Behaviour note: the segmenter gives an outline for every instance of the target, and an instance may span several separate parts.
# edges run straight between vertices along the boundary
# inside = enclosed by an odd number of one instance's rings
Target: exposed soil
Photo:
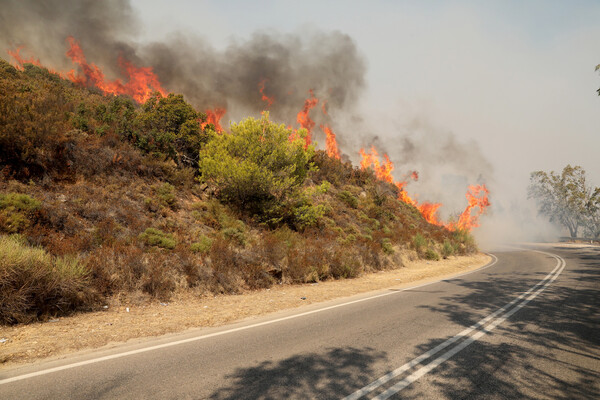
[[[449,276],[479,268],[492,260],[488,255],[478,254],[471,256],[452,257],[439,261],[406,261],[403,268],[364,275],[355,279],[321,282],[317,284],[295,285],[278,285],[269,289],[244,293],[240,295],[229,295],[205,297],[183,294],[177,295],[168,303],[154,303],[137,305],[133,302],[110,306],[104,311],[89,313],[81,313],[47,322],[0,328],[0,364],[4,367],[31,362],[45,358],[59,356],[82,350],[114,345],[136,338],[148,337],[182,331],[189,328],[217,326],[250,317],[254,317],[282,310],[295,308],[310,304],[381,289],[408,286]]]

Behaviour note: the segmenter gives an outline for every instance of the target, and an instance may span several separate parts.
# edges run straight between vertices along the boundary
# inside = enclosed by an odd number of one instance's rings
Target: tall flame
[[[83,76],[77,74],[73,71],[69,72],[69,77],[73,82],[92,85],[98,88],[106,94],[112,94],[117,95],[124,94],[130,96],[139,103],[143,103],[151,97],[153,92],[158,91],[161,95],[165,96],[166,92],[162,87],[157,77],[153,72],[151,67],[137,67],[130,62],[126,60],[120,55],[118,59],[119,65],[123,72],[128,78],[128,82],[124,83],[118,79],[111,81],[106,79],[103,73],[99,67],[92,63],[88,63],[78,41],[71,37],[67,38],[70,47],[66,54],[71,60],[81,68]]]
[[[263,79],[258,85],[260,94],[261,94],[261,100],[267,103],[267,108],[269,108],[273,103],[275,98],[269,97],[264,93],[265,85],[267,81],[267,79]]]
[[[479,227],[479,218],[486,210],[490,206],[489,197],[489,191],[485,185],[470,185],[466,194],[468,204],[456,223],[450,225],[450,229],[454,230],[458,229],[469,230],[476,227]],[[475,214],[471,215],[473,210],[475,210]]]
[[[32,56],[30,58],[26,58],[19,53],[24,49],[24,46],[20,46],[14,50],[7,50],[7,52],[16,62],[15,67],[19,70],[24,70],[24,64],[32,64],[41,67],[43,67],[39,59]],[[49,72],[56,74],[64,78],[64,75],[52,69],[47,68]]]
[[[215,128],[216,132],[220,133],[224,131],[220,123],[220,121],[226,112],[226,109],[217,107],[213,110],[207,109],[205,113],[207,117],[205,122],[199,122],[203,130],[208,124],[213,124]]]
[[[313,108],[318,104],[319,100],[315,97],[312,88],[310,91],[309,89],[310,97],[306,99],[302,110],[297,114],[297,121],[301,127],[307,130],[306,142],[305,147],[309,146],[312,142],[311,133],[313,126],[314,128],[315,123],[309,116],[309,111]]]
[[[340,159],[340,154],[337,143],[335,134],[328,125],[320,125],[321,129],[325,132],[326,136],[326,152],[328,156],[336,159]]]
[[[407,181],[398,182],[394,181],[392,174],[394,167],[392,162],[387,154],[383,154],[384,162],[380,163],[378,154],[374,146],[372,146],[370,152],[366,152],[363,148],[359,151],[362,157],[360,164],[362,169],[366,169],[372,167],[375,174],[378,179],[395,185],[398,189],[398,200],[414,206],[418,209],[427,222],[437,225],[442,225],[437,216],[437,210],[441,207],[442,203],[430,203],[426,202],[421,204],[409,196],[405,189]],[[410,175],[414,180],[418,179],[418,174],[414,170]]]

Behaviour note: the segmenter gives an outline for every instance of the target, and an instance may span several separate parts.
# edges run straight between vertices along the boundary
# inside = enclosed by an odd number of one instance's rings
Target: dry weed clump
[[[85,264],[74,257],[56,257],[49,254],[42,248],[35,248],[28,246],[22,237],[14,236],[0,236],[0,323],[8,324],[29,322],[35,320],[66,313],[83,308],[91,308],[97,299],[97,293],[89,287],[90,279],[89,271]]]

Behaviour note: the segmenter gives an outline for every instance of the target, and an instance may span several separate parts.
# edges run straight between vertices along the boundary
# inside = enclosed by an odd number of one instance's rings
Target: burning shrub
[[[267,113],[261,120],[249,118],[237,124],[232,124],[231,133],[218,136],[212,140],[201,150],[199,164],[203,179],[216,187],[220,198],[240,209],[265,218],[274,212],[281,213],[280,205],[286,201],[304,181],[310,168],[309,161],[313,153],[312,147],[304,148],[304,141],[300,138],[290,141],[289,137],[292,132],[283,125],[277,125],[269,121]]]

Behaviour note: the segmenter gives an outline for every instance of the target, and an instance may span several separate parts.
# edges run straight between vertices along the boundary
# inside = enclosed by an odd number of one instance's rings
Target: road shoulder
[[[6,339],[0,346],[0,368],[12,367],[45,359],[63,357],[78,351],[115,346],[129,340],[180,332],[191,328],[220,326],[240,320],[262,316],[279,311],[293,309],[317,303],[390,288],[398,289],[447,278],[480,268],[491,261],[491,257],[481,253],[473,256],[455,257],[435,262],[422,260],[409,262],[402,268],[363,275],[355,279],[322,282],[302,285],[277,285],[269,289],[247,292],[239,295],[203,296],[184,294],[177,295],[168,303],[155,303],[138,305],[123,303],[100,312],[82,313],[46,322],[0,328],[0,339]]]

